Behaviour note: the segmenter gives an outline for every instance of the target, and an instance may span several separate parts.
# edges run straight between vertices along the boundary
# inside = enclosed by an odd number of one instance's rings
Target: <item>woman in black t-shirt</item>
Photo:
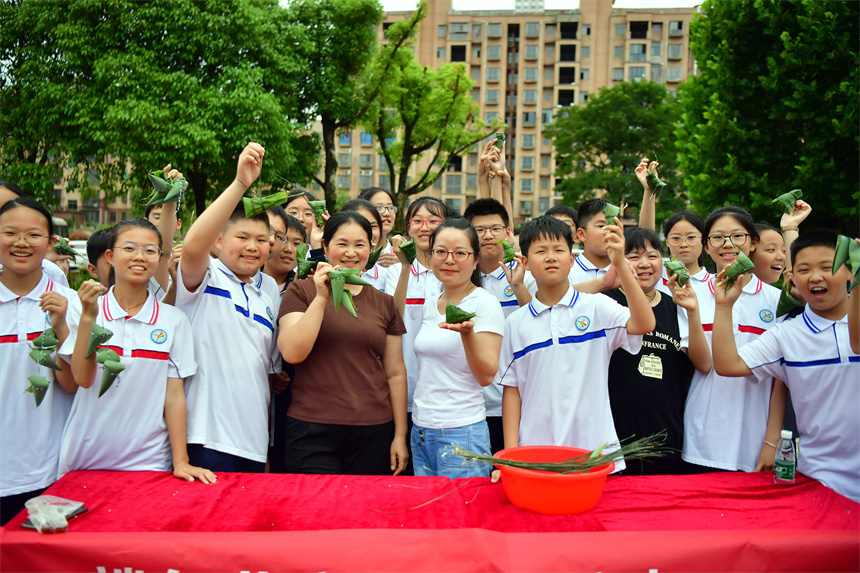
[[[615,350],[610,362],[609,377],[610,403],[617,434],[622,439],[633,436],[637,439],[665,430],[667,434],[666,446],[675,450],[668,456],[650,461],[627,462],[626,474],[671,474],[686,473],[680,457],[684,433],[683,428],[684,406],[694,368],[707,372],[712,366],[710,349],[701,327],[697,300],[689,281],[684,289],[679,287],[674,277],[669,284],[675,294],[674,302],[655,288],[662,277],[662,244],[655,230],[628,227],[625,231],[626,258],[631,263],[638,283],[650,301],[656,320],[655,330],[644,335],[641,351],[634,356],[623,350]],[[627,306],[627,298],[622,288],[603,293],[622,305]],[[699,323],[698,328],[688,328],[689,322]]]

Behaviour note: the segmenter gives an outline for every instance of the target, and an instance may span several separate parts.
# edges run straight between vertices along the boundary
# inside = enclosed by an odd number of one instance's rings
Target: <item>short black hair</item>
[[[368,188],[361,190],[357,198],[359,199],[363,199],[368,201],[372,201],[372,197],[381,192],[387,194],[393,203],[396,203],[394,197],[390,191],[379,187],[368,187]]]
[[[0,179],[0,187],[5,187],[11,191],[19,197],[28,197],[28,195],[17,185],[13,183]]]
[[[308,202],[317,200],[316,196],[310,192],[306,190],[299,188],[295,188],[289,191],[286,201],[282,204],[285,208],[291,202],[299,198],[304,197]]]
[[[406,214],[406,223],[408,223],[422,206],[427,208],[433,214],[443,219],[443,220],[454,215],[444,202],[436,197],[428,196],[421,196],[414,201],[408,206]]]
[[[519,243],[522,253],[527,257],[531,242],[542,236],[547,238],[556,239],[564,239],[570,249],[573,247],[573,236],[570,227],[558,219],[553,217],[544,215],[530,220],[521,227],[519,237]]]
[[[832,231],[819,229],[814,229],[801,234],[793,242],[790,249],[791,263],[793,268],[795,265],[795,261],[798,254],[802,249],[819,246],[832,248],[835,251],[838,240],[838,234]]]
[[[480,241],[476,231],[469,220],[464,217],[449,217],[442,222],[432,233],[429,240],[431,251],[435,245],[436,239],[439,233],[447,229],[453,229],[461,231],[466,234],[470,243],[476,262],[480,257]],[[482,287],[482,279],[480,269],[477,265],[470,277],[471,282],[476,286]]]
[[[111,228],[104,228],[96,231],[91,235],[87,241],[86,248],[87,255],[89,262],[95,265],[100,257],[108,250],[111,238]]]
[[[664,252],[659,234],[655,231],[651,229],[638,227],[627,227],[624,229],[625,247],[625,254],[635,251],[642,250],[647,250],[649,246],[659,251],[661,257]]]
[[[781,234],[781,232],[771,224],[764,222],[759,222],[754,225],[755,230],[758,232],[759,236],[766,231],[772,231]]]
[[[50,211],[40,203],[26,196],[20,196],[8,202],[0,208],[0,215],[1,215],[10,210],[19,207],[24,207],[32,209],[40,213],[46,218],[48,233],[50,236],[54,236],[54,228],[53,217]]]
[[[386,239],[382,230],[382,224],[383,226],[381,215],[376,207],[368,200],[359,198],[350,201],[343,205],[340,211],[358,211],[359,209],[363,209],[371,213],[380,233],[380,242],[384,243]],[[377,248],[379,245],[372,245],[372,250]]]
[[[544,214],[548,216],[565,216],[569,217],[573,221],[575,226],[579,228],[579,218],[577,212],[572,207],[565,205],[557,205],[547,210]]]
[[[591,219],[600,213],[602,213],[605,206],[611,202],[604,198],[591,198],[579,205],[577,212],[578,222],[577,226],[587,226]]]
[[[241,201],[234,209],[227,221],[224,227],[245,219],[252,220],[264,223],[267,229],[271,231],[271,227],[267,212],[258,213],[250,217],[246,217],[243,203]]]
[[[301,234],[303,242],[307,241],[306,231],[304,225],[296,218],[286,213],[284,207],[280,205],[277,205],[267,210],[281,219],[285,225],[285,230],[293,229]]]
[[[677,223],[683,220],[688,222],[692,225],[704,236],[705,232],[705,224],[703,219],[697,214],[688,210],[681,210],[675,212],[667,218],[663,225],[663,234],[668,237],[671,230]]]
[[[739,207],[729,205],[716,209],[709,214],[705,222],[703,244],[707,241],[707,237],[716,221],[723,216],[729,216],[736,220],[749,234],[753,238],[757,240],[760,238],[758,232],[755,227],[755,223],[751,215],[745,210]]]
[[[368,220],[362,215],[355,211],[345,210],[334,214],[327,220],[323,230],[323,243],[328,246],[335,234],[341,226],[351,223],[358,223],[366,233],[368,238],[368,243],[372,245],[372,229]]]
[[[469,204],[463,214],[463,217],[467,219],[471,223],[472,219],[477,216],[485,216],[498,215],[502,218],[504,226],[507,227],[511,224],[509,218],[507,211],[503,205],[495,199],[489,198],[480,198]]]
[[[145,206],[145,218],[148,220],[151,212],[157,207],[163,207],[163,204],[154,204]],[[179,218],[180,210],[180,206],[178,202],[175,213],[178,219]]]

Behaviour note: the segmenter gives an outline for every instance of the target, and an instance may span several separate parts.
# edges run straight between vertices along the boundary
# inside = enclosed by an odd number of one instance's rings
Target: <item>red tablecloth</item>
[[[336,571],[340,570],[447,571],[463,570],[566,571],[571,569],[689,571],[736,570],[811,571],[860,569],[860,505],[803,476],[793,486],[775,486],[768,474],[719,473],[695,476],[609,477],[602,501],[591,512],[573,516],[545,516],[517,509],[508,502],[500,485],[485,479],[404,478],[251,474],[220,474],[217,485],[182,482],[165,473],[73,472],[54,485],[48,493],[84,502],[91,510],[70,523],[70,533],[46,536],[20,529],[24,514],[12,520],[0,535],[0,569],[7,571],[96,571],[98,567],[154,571]]]

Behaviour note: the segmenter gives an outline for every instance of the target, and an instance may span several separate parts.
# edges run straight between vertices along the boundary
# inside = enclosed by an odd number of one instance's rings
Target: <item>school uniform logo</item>
[[[774,317],[773,313],[768,309],[762,309],[759,314],[761,320],[764,322],[768,323],[772,321]]]
[[[510,285],[506,287],[504,291],[505,296],[509,297],[513,296],[514,292],[512,286],[510,286]]]
[[[165,331],[160,329],[152,330],[151,336],[151,340],[157,344],[161,344],[165,343],[167,339],[167,335]]]
[[[590,323],[590,319],[586,316],[582,315],[576,319],[575,324],[577,329],[583,331],[589,327]]]
[[[271,321],[274,321],[274,317],[272,311],[270,307],[266,307],[266,311],[268,316]]]

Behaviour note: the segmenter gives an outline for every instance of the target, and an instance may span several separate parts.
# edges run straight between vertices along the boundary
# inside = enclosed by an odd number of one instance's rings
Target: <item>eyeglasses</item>
[[[727,240],[734,246],[742,246],[746,243],[747,239],[750,235],[747,233],[734,233],[730,235],[725,235],[717,234],[708,236],[708,242],[712,248],[719,248],[723,246]]]
[[[376,208],[379,213],[384,214],[385,212],[389,212],[393,214],[397,214],[398,208],[395,206],[375,205]]]
[[[447,260],[449,253],[456,262],[462,262],[467,260],[469,256],[475,254],[471,252],[462,250],[450,251],[440,248],[435,248],[431,250],[431,255],[434,259],[442,261]]]
[[[49,239],[50,235],[43,235],[33,232],[26,233],[13,231],[4,231],[0,233],[0,238],[2,238],[3,242],[10,245],[16,243],[19,237],[23,237],[26,243],[31,246],[37,246],[44,243]]]
[[[691,234],[686,235],[671,235],[667,237],[667,242],[671,245],[678,246],[685,242],[689,245],[697,245],[701,239],[701,235]]]
[[[422,220],[416,218],[409,221],[410,226],[414,228],[419,229],[426,225],[428,229],[434,229],[442,223],[441,219]]]
[[[489,230],[493,235],[498,237],[504,235],[506,228],[502,225],[496,225],[489,227],[483,227],[479,226],[473,227],[478,235],[481,236]]]
[[[288,238],[286,234],[278,231],[274,231],[270,232],[270,236],[274,236],[275,240],[281,244],[285,244],[287,242]]]
[[[292,216],[298,219],[311,219],[315,218],[315,214],[312,210],[301,212],[297,210],[287,210],[287,214]]]
[[[158,260],[162,253],[161,249],[155,245],[138,246],[136,243],[128,242],[112,249],[119,250],[121,254],[127,258],[132,258],[141,250],[145,259],[149,261],[153,261]]]

